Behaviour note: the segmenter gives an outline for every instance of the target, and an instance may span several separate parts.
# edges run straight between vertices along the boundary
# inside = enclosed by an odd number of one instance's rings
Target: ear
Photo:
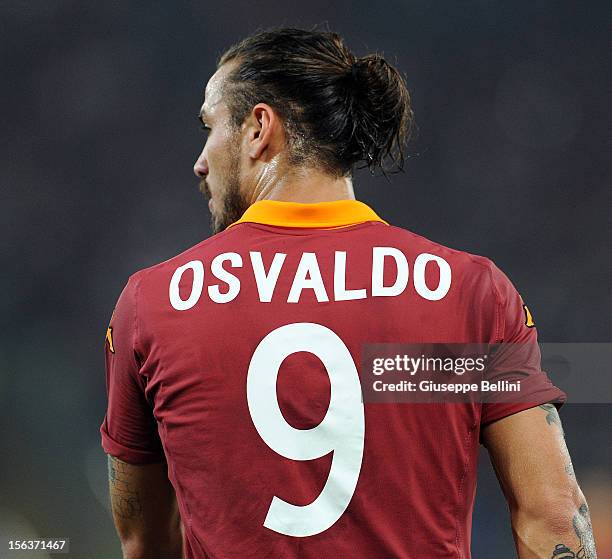
[[[259,103],[253,107],[249,120],[249,125],[248,140],[249,144],[248,149],[249,156],[253,159],[259,159],[266,150],[277,146],[279,137],[283,134],[282,126],[279,118],[275,111],[268,105],[264,103]]]

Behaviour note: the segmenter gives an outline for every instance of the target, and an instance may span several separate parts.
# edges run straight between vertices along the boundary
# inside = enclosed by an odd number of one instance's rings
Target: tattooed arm
[[[182,558],[182,542],[181,523],[174,491],[167,477],[167,467],[165,463],[157,464],[133,465],[108,455],[108,464],[110,497],[114,521],[121,543],[124,559],[155,559],[159,558],[178,559]]]
[[[483,442],[489,451],[491,460],[509,505],[513,534],[520,559],[597,559],[588,508],[583,494],[577,483],[557,410],[553,404],[544,405],[523,411],[490,424],[483,429]]]

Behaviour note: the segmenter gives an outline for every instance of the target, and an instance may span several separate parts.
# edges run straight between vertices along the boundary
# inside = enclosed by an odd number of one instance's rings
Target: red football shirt
[[[237,223],[172,259],[132,275],[122,293],[111,320],[106,347],[107,412],[101,427],[103,450],[131,464],[166,461],[184,522],[186,558],[313,558],[329,557],[378,558],[469,558],[471,522],[476,483],[480,429],[485,424],[533,406],[565,397],[541,371],[535,328],[527,326],[521,298],[506,276],[488,259],[450,249],[383,221],[366,205],[353,199],[315,204],[260,201],[251,206]],[[401,404],[362,402],[359,365],[362,345],[368,343],[520,343],[532,348],[521,367],[530,403]]]

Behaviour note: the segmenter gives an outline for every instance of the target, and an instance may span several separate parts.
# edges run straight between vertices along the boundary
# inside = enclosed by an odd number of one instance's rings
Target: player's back
[[[108,416],[103,427],[107,450],[133,461],[150,461],[165,455],[180,505],[190,557],[230,558],[245,557],[269,558],[376,557],[427,558],[468,557],[480,425],[518,410],[517,405],[487,409],[479,404],[415,404],[362,402],[360,359],[365,343],[494,343],[510,338],[535,344],[535,331],[519,327],[522,302],[506,278],[486,259],[446,248],[383,221],[368,207],[356,201],[303,204],[264,201],[252,205],[240,221],[175,258],[133,275],[122,297],[133,318],[134,351],[138,360],[137,380],[144,391],[143,405],[152,406],[156,424],[143,425],[137,420],[125,431]],[[558,394],[548,385],[538,389],[543,402]]]

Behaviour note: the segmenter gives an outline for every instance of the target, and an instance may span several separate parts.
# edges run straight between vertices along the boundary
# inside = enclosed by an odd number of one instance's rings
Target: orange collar
[[[389,225],[386,221],[382,220],[369,206],[362,202],[351,199],[345,199],[328,202],[303,203],[267,200],[256,201],[248,208],[240,219],[233,223],[229,227],[241,223],[247,222],[286,227],[301,228],[330,228],[343,227],[369,221],[377,221]]]

